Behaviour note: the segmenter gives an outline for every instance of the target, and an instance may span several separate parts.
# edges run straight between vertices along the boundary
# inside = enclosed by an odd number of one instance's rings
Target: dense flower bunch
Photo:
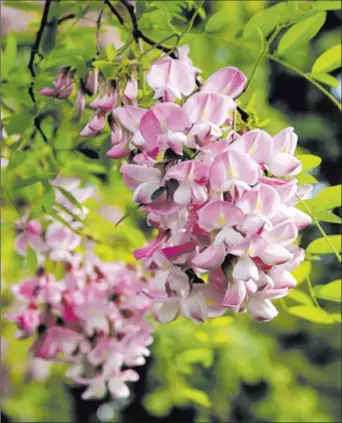
[[[299,231],[310,223],[310,217],[294,207],[299,200],[309,195],[311,186],[298,186],[297,180],[290,177],[301,172],[301,163],[294,155],[298,137],[290,126],[273,137],[259,129],[245,131],[246,127],[236,128],[237,97],[241,95],[247,82],[246,76],[234,67],[223,68],[212,75],[201,85],[197,79],[198,71],[188,57],[188,49],[184,45],[178,52],[178,58],[165,57],[153,63],[146,76],[146,80],[154,92],[155,102],[149,110],[121,101],[121,107],[116,106],[123,94],[113,89],[110,95],[113,100],[107,108],[107,98],[98,100],[98,114],[109,114],[113,146],[107,153],[109,157],[119,159],[127,157],[129,162],[121,167],[121,172],[128,187],[134,191],[133,199],[147,214],[148,223],[158,231],[157,237],[147,246],[135,252],[135,258],[143,260],[145,270],[153,273],[144,294],[155,302],[154,315],[159,322],[170,322],[180,315],[202,322],[208,317],[222,315],[228,307],[237,312],[247,311],[253,318],[268,321],[278,314],[271,300],[285,296],[296,282],[290,272],[303,260],[305,252],[294,244]],[[80,135],[92,135],[102,129],[103,125],[96,126],[92,120]],[[136,101],[136,84],[133,97]],[[205,284],[203,274],[208,278]]]
[[[27,245],[39,253],[39,266],[35,276],[13,287],[14,292],[20,303],[20,309],[7,314],[7,318],[18,324],[17,337],[22,338],[35,337],[30,351],[35,358],[45,362],[55,361],[70,363],[68,374],[75,382],[88,386],[82,398],[102,398],[107,392],[107,386],[113,397],[128,397],[129,391],[126,382],[138,380],[138,374],[130,368],[145,363],[145,356],[150,355],[147,347],[152,341],[152,326],[143,320],[151,306],[151,300],[138,295],[146,286],[146,280],[137,268],[121,263],[102,263],[100,259],[89,251],[82,255],[74,251],[81,241],[81,237],[59,222],[52,221],[44,232],[38,219],[17,224],[17,230],[21,231],[16,240],[16,250],[22,255],[26,255]],[[91,195],[91,187],[79,188],[80,180],[72,178],[59,178],[52,183],[70,193],[81,202]],[[65,270],[63,279],[57,281],[49,269],[52,264],[62,263]],[[57,201],[77,214],[77,209],[56,188]],[[81,223],[70,221],[70,225],[74,228]],[[87,211],[84,207],[83,212],[78,211],[80,216],[84,216]]]

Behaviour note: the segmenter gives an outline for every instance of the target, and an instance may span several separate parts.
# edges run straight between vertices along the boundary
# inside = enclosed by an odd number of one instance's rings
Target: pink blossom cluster
[[[25,256],[28,245],[39,254],[39,266],[35,276],[13,287],[13,291],[19,302],[19,309],[7,313],[6,317],[17,325],[17,337],[24,338],[35,337],[30,349],[35,363],[64,362],[71,364],[67,374],[77,383],[87,385],[83,398],[102,398],[109,391],[113,397],[129,397],[127,382],[138,380],[138,374],[131,368],[145,363],[145,357],[149,355],[148,347],[152,341],[152,326],[144,320],[151,307],[151,300],[138,294],[146,287],[147,281],[139,269],[119,262],[104,263],[88,249],[84,254],[74,252],[81,242],[81,237],[59,221],[51,221],[45,231],[37,218],[23,223],[17,223],[16,229],[22,232],[17,237],[15,244],[18,253]],[[80,203],[91,195],[91,187],[79,188],[80,181],[76,178],[60,178],[51,183],[56,187],[61,187],[73,195]],[[82,218],[86,215],[87,209],[80,210],[71,204],[61,191],[56,189],[56,201]],[[64,272],[62,280],[56,280],[52,272],[47,270],[58,263],[63,264]],[[68,225],[75,229],[82,223],[69,221]],[[65,212],[64,219],[69,215]]]
[[[181,315],[197,322],[222,314],[229,308],[236,312],[246,311],[255,319],[267,321],[275,317],[278,313],[271,300],[284,297],[296,282],[291,272],[304,258],[304,251],[294,244],[299,231],[311,222],[309,216],[295,208],[296,203],[309,195],[311,187],[307,185],[300,186],[293,176],[301,172],[301,163],[294,155],[298,138],[291,126],[272,136],[260,129],[246,131],[243,125],[237,130],[237,97],[243,93],[248,78],[235,67],[226,67],[214,73],[201,85],[197,80],[198,71],[187,56],[188,48],[183,46],[178,53],[177,59],[167,56],[153,63],[146,76],[146,81],[154,92],[155,102],[149,110],[129,103],[110,111],[113,147],[106,154],[112,158],[129,158],[128,163],[121,166],[121,172],[128,187],[134,191],[133,199],[147,214],[147,222],[158,231],[157,237],[147,246],[134,252],[135,257],[144,261],[144,268],[153,275],[144,294],[155,303],[153,314],[159,322],[169,322]]]
[[[29,216],[26,214],[21,220],[16,222],[15,228],[18,233],[15,242],[15,249],[21,256],[26,256],[28,246],[38,253],[41,261],[44,261],[44,257],[48,257],[55,262],[70,260],[72,257],[72,253],[81,243],[82,237],[75,232],[78,229],[83,226],[81,220],[84,219],[88,212],[87,208],[83,206],[81,209],[72,204],[59,188],[64,190],[71,194],[74,198],[80,204],[87,200],[92,194],[92,187],[88,186],[84,187],[80,187],[81,181],[79,178],[69,177],[59,177],[50,183],[54,187],[56,204],[53,208],[63,220],[69,224],[70,229],[61,222],[50,218],[50,223],[44,232],[39,219],[32,219],[28,220]],[[61,205],[65,211],[61,211],[57,205]],[[77,216],[77,221],[71,216]]]

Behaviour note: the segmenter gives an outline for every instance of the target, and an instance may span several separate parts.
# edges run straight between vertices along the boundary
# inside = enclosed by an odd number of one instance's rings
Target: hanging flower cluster
[[[20,303],[20,309],[7,313],[6,317],[17,324],[17,337],[22,338],[35,337],[29,352],[37,359],[47,362],[53,361],[70,363],[70,368],[67,374],[76,382],[87,386],[82,398],[102,398],[109,391],[113,397],[129,397],[129,389],[126,382],[138,380],[138,374],[129,367],[145,364],[145,357],[149,355],[148,345],[152,342],[152,326],[143,320],[151,308],[151,300],[138,294],[146,287],[147,282],[140,271],[133,266],[117,262],[104,263],[88,250],[84,255],[73,251],[81,244],[81,237],[58,221],[52,221],[44,232],[39,220],[35,219],[22,223],[18,223],[16,227],[21,232],[17,237],[15,245],[18,253],[25,256],[28,245],[39,254],[39,266],[35,276],[13,287],[13,291]],[[76,178],[59,178],[51,183],[56,187],[63,187],[63,191],[56,189],[57,202],[83,218],[88,211],[84,207],[82,212],[70,203],[62,193],[68,191],[80,202],[85,201],[91,193],[91,187],[79,188],[80,181]],[[52,263],[61,265],[65,268],[63,279],[57,281],[49,269]],[[74,229],[83,223],[70,221],[69,225]],[[65,213],[64,219],[71,216]]]
[[[152,105],[149,109],[138,106],[138,82],[135,68],[129,80],[101,82],[101,88],[96,70],[91,70],[87,82],[79,89],[76,99],[77,116],[81,117],[85,104],[84,92],[101,94],[89,104],[96,112],[79,136],[93,136],[103,130],[107,121],[110,125],[112,146],[106,155],[114,159],[127,159],[120,169],[126,184],[133,192],[133,200],[147,215],[147,223],[156,230],[156,237],[146,246],[134,251],[135,258],[142,261],[146,278],[139,270],[117,263],[103,263],[93,254],[74,254],[82,239],[70,229],[77,230],[88,209],[75,207],[62,192],[69,191],[80,204],[92,194],[90,188],[79,188],[80,180],[60,178],[52,183],[56,188],[56,201],[79,218],[75,222],[68,213],[59,212],[69,227],[53,220],[44,232],[38,220],[18,222],[16,228],[20,232],[16,241],[16,250],[24,256],[28,245],[40,254],[40,266],[35,277],[16,287],[15,292],[25,303],[23,310],[8,317],[18,325],[19,337],[36,336],[30,351],[40,359],[68,361],[71,365],[69,375],[76,381],[88,386],[83,398],[102,397],[108,390],[115,396],[127,396],[129,392],[126,382],[136,380],[138,376],[132,369],[123,370],[123,366],[130,367],[143,364],[151,341],[151,327],[142,319],[150,311],[158,322],[167,323],[181,315],[197,323],[224,314],[229,307],[235,312],[247,312],[255,319],[266,321],[273,319],[278,313],[271,300],[284,297],[296,283],[291,273],[304,258],[304,251],[295,244],[298,232],[310,223],[310,217],[294,207],[297,202],[308,197],[311,187],[307,185],[300,186],[293,176],[301,172],[301,163],[294,155],[298,138],[291,126],[273,136],[259,129],[246,131],[246,126],[237,122],[237,99],[245,89],[247,77],[235,67],[226,67],[211,75],[202,85],[199,81],[199,71],[189,59],[187,45],[177,51],[177,58],[166,56],[152,64],[145,79],[154,92]],[[64,69],[57,76],[54,89],[43,89],[42,94],[62,98],[73,80],[70,69]],[[58,282],[43,268],[46,257],[53,261],[65,263],[65,278]]]
[[[130,103],[110,109],[117,101],[112,102],[108,108],[98,103],[99,113],[109,113],[113,145],[106,155],[117,159],[128,157],[129,162],[120,168],[126,185],[134,191],[133,199],[147,214],[148,223],[158,231],[158,235],[148,246],[134,252],[136,259],[143,259],[145,271],[153,272],[144,294],[154,302],[154,316],[161,322],[169,322],[181,315],[202,322],[208,317],[222,315],[228,307],[237,312],[247,311],[253,318],[268,321],[278,314],[271,300],[285,296],[296,282],[290,272],[303,260],[305,252],[294,244],[299,231],[311,222],[310,217],[294,207],[297,202],[309,195],[311,186],[298,186],[297,180],[290,177],[301,172],[301,163],[294,155],[298,137],[290,126],[272,137],[264,131],[257,129],[247,131],[236,128],[237,98],[244,90],[248,78],[235,67],[226,67],[213,74],[201,85],[197,79],[198,71],[189,59],[187,45],[178,50],[178,59],[167,56],[153,63],[146,76],[146,81],[153,90],[155,102],[149,110]],[[86,127],[87,135],[94,133],[92,120]],[[115,90],[110,94],[115,97]]]

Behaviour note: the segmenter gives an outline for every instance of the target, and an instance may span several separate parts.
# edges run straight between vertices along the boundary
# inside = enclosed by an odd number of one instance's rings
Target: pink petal
[[[106,156],[114,159],[118,159],[128,157],[130,150],[128,146],[128,144],[125,140],[115,145],[109,150],[107,151]]]
[[[185,205],[190,204],[192,195],[191,188],[191,186],[189,182],[181,182],[181,183],[177,189],[174,194],[174,199],[175,203],[181,205]]]
[[[242,94],[243,91],[247,82],[247,77],[238,69],[234,67],[228,67],[221,69],[210,76],[202,87],[202,90],[207,92],[218,93],[235,98]]]
[[[284,153],[280,153],[275,156],[271,157],[267,164],[269,171],[275,176],[281,176],[296,175],[302,171],[302,165],[301,161],[291,155]]]
[[[237,263],[235,264],[232,275],[235,280],[239,280],[246,281],[250,279],[257,280],[259,276],[259,272],[257,267],[253,261],[249,256],[245,255],[241,257],[240,257]]]
[[[226,250],[225,245],[221,244],[217,246],[212,246],[212,245],[207,248],[193,259],[192,262],[196,267],[203,269],[212,269],[220,266],[223,262],[226,254]]]
[[[240,306],[245,298],[247,293],[246,286],[244,281],[236,280],[236,281],[229,283],[226,293],[222,301],[222,306],[227,307],[228,307],[239,310]]]

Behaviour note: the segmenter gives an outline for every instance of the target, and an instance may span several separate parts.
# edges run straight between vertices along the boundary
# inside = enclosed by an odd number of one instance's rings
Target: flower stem
[[[306,278],[306,279],[309,291],[310,294],[316,307],[321,308],[314,294],[314,293],[311,281],[309,277]]]
[[[296,195],[297,197],[303,205],[306,210],[310,216],[313,220],[314,223],[320,232],[321,234],[326,240],[329,244],[336,257],[340,264],[342,261],[341,257],[339,253],[336,249],[335,247],[330,240],[328,236],[319,222],[316,218],[312,213],[310,209],[307,205],[301,198],[297,193]]]

